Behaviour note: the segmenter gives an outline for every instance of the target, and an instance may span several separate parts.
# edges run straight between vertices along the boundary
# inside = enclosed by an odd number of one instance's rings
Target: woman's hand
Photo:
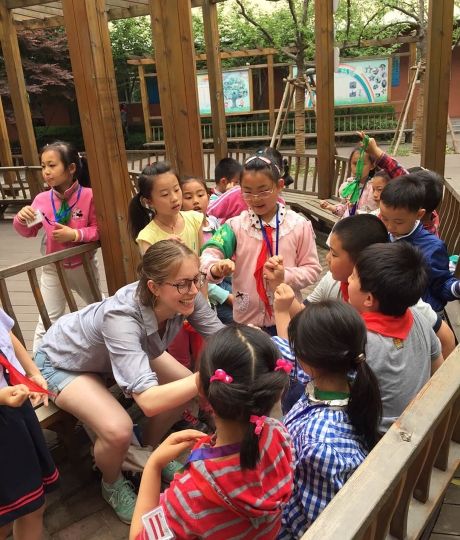
[[[55,227],[51,234],[54,240],[61,243],[70,242],[76,241],[76,230],[72,228],[65,225],[59,224],[61,223],[56,223],[54,227]]]
[[[34,208],[29,205],[24,207],[17,213],[18,220],[19,219],[22,223],[26,223],[28,221],[32,221],[34,220],[36,216],[36,212]]]
[[[185,451],[190,448],[200,439],[206,436],[206,434],[197,430],[189,429],[176,432],[171,434],[162,442],[152,454],[147,462],[146,467],[153,466],[159,469],[163,469],[170,461],[174,460],[178,457]]]
[[[232,260],[228,259],[223,259],[213,264],[210,268],[210,272],[212,277],[219,279],[230,275],[234,272],[235,268],[235,264]]]
[[[0,389],[0,404],[16,408],[22,406],[25,401],[29,398],[30,393],[28,388],[23,384],[12,386],[8,386],[4,388]]]
[[[48,406],[49,403],[48,398],[48,394],[44,393],[43,394],[36,392],[32,392],[30,395],[30,399],[33,406],[35,406],[43,399],[44,406]],[[30,381],[31,380],[46,390],[49,388],[47,382],[40,373],[29,377]]]

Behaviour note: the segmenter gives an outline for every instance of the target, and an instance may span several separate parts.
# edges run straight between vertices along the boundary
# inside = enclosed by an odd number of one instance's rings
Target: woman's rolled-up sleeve
[[[141,323],[131,315],[120,311],[112,311],[105,314],[102,331],[105,343],[109,353],[114,377],[117,383],[125,394],[129,396],[134,393],[139,394],[152,387],[158,385],[157,375],[151,370],[149,357],[142,347],[142,341],[145,331]]]

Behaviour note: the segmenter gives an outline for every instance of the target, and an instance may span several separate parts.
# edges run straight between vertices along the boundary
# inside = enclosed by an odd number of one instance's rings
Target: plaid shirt
[[[299,539],[365,458],[367,453],[363,440],[357,435],[345,410],[344,400],[337,402],[319,402],[306,393],[294,406],[285,418],[285,424],[292,438],[295,451],[295,471],[293,495],[284,510],[282,520],[282,527],[278,540]],[[342,403],[339,407],[333,403]]]
[[[392,179],[396,177],[408,174],[408,171],[402,166],[393,158],[388,155],[385,151],[377,161],[375,166],[385,170]]]
[[[277,336],[273,336],[271,339],[277,346],[281,353],[283,359],[287,360],[291,362],[296,368],[291,371],[290,376],[291,380],[297,379],[301,384],[306,385],[310,380],[309,376],[304,372],[299,363],[295,366],[295,356],[291,348],[287,339]]]

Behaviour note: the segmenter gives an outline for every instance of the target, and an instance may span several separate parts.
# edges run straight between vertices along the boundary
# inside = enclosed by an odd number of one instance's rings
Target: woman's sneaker
[[[123,477],[122,477],[112,484],[107,484],[102,480],[102,495],[104,499],[114,510],[120,520],[129,525],[131,522],[137,498],[131,483]]]

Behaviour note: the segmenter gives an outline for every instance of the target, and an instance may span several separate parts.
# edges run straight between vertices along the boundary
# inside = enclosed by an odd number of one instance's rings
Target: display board
[[[371,59],[351,59],[346,61],[342,60],[338,67],[338,71],[334,75],[334,100],[335,106],[350,106],[366,104],[384,103],[388,101],[389,67],[389,58],[373,58]],[[306,107],[311,108],[312,104],[308,94],[306,97]],[[295,67],[293,72],[295,77],[296,70]]]
[[[250,69],[243,69],[223,71],[223,87],[225,111],[226,114],[235,113],[251,112],[252,108],[251,91],[251,82]],[[199,105],[200,115],[211,114],[210,94],[208,77],[208,73],[201,73],[197,75],[197,84]]]

